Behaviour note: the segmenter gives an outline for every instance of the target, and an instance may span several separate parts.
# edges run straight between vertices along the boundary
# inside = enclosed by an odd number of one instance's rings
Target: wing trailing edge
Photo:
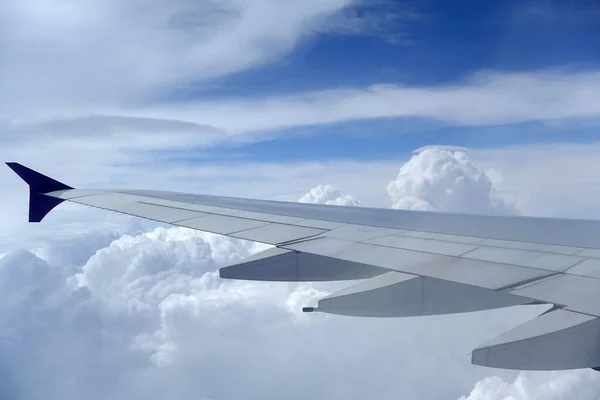
[[[73,189],[72,187],[15,162],[6,162],[7,166],[11,168],[16,174],[28,184],[30,189],[29,206],[29,222],[39,222],[54,208],[63,202],[63,199],[45,195],[47,193],[63,190],[68,190]]]

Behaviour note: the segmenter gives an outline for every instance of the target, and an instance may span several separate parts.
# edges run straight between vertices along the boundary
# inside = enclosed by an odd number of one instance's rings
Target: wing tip
[[[6,162],[6,165],[10,168],[23,180],[30,186],[32,192],[42,194],[48,193],[53,191],[74,189],[72,187],[47,176],[40,173],[17,162]]]
[[[49,212],[63,201],[62,199],[44,195],[48,193],[61,190],[69,190],[74,188],[40,173],[21,164],[16,162],[6,162],[6,165],[12,170],[24,181],[28,184],[30,189],[29,208],[29,222],[40,222]]]

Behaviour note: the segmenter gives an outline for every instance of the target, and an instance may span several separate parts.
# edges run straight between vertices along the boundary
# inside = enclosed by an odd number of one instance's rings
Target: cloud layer
[[[599,71],[585,71],[581,72],[540,70],[528,72],[510,73],[499,71],[479,72],[462,81],[428,87],[397,84],[375,84],[370,87],[335,89],[273,97],[248,99],[234,98],[217,101],[206,101],[192,102],[175,108],[170,105],[152,106],[149,110],[125,111],[127,116],[157,116],[178,120],[208,124],[233,132],[246,132],[279,129],[300,126],[328,124],[346,121],[381,118],[420,118],[436,120],[452,125],[476,126],[541,121],[551,121],[575,118],[600,118],[600,107],[597,102],[600,89]],[[229,117],[236,114],[235,120]]]
[[[68,228],[71,224],[62,222],[63,236],[54,240],[29,242],[25,249],[8,251],[0,261],[0,286],[3,291],[0,324],[0,397],[13,399],[130,398],[269,398],[283,394],[289,399],[322,398],[343,399],[382,398],[438,398],[442,395],[457,398],[471,390],[473,383],[489,374],[491,370],[472,367],[468,361],[469,350],[503,331],[538,314],[540,309],[520,308],[442,317],[382,320],[303,314],[299,310],[340,286],[336,284],[294,284],[219,280],[217,268],[235,262],[266,247],[182,228],[145,228],[132,223],[118,229],[100,225],[89,232]],[[584,387],[594,388],[596,379],[585,371],[580,375],[524,374],[513,383],[509,373],[502,378],[487,378],[476,385],[468,399],[495,400],[502,394],[525,393],[528,400],[559,384],[566,396]],[[354,204],[357,200],[329,185],[319,185],[303,196],[304,201]],[[428,169],[432,172],[453,171],[465,156],[446,153],[449,167]],[[431,184],[447,189],[448,181],[461,188],[460,180],[434,179]],[[414,157],[441,157],[440,149],[426,149]],[[466,185],[462,190],[475,199],[481,194],[477,186]],[[414,158],[401,169],[413,171]],[[439,325],[445,326],[444,341],[439,337]],[[411,196],[429,195],[430,191],[416,191]],[[476,165],[465,169],[475,176]],[[436,385],[424,384],[435,379]],[[569,384],[581,380],[581,385]]]
[[[90,248],[99,247],[75,273],[41,259],[27,250],[13,250],[0,261],[0,279],[3,295],[0,324],[2,361],[0,380],[12,383],[0,386],[0,397],[14,399],[71,399],[182,398],[271,398],[285,393],[288,399],[303,399],[307,397],[356,399],[375,394],[380,398],[435,396],[441,388],[424,385],[398,385],[400,381],[422,381],[435,374],[445,391],[459,396],[482,371],[472,371],[465,354],[472,345],[485,339],[485,332],[476,332],[466,338],[459,327],[468,321],[487,321],[488,325],[503,329],[527,317],[527,313],[503,313],[436,319],[384,320],[379,321],[301,314],[301,306],[312,304],[331,290],[325,285],[249,282],[219,280],[216,270],[220,265],[237,261],[261,248],[252,244],[179,228],[158,228],[146,233],[124,236],[104,246],[91,246],[97,236],[89,235]],[[434,331],[439,322],[448,325],[447,333],[456,338],[450,351]],[[73,242],[73,251],[81,245],[80,240]]]

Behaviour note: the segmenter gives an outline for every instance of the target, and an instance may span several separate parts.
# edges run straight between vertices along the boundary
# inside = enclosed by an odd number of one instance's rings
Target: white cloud
[[[238,342],[245,352],[253,350],[253,339],[238,335],[242,328],[248,335],[254,330],[287,320],[294,321],[299,310],[288,311],[288,307],[319,294],[307,285],[298,285],[299,293],[285,285],[263,285],[253,282],[220,281],[215,271],[218,265],[237,261],[262,247],[257,245],[179,228],[160,228],[145,234],[122,237],[96,252],[88,251],[88,260],[74,277],[58,265],[53,265],[25,250],[13,251],[0,260],[0,285],[3,291],[2,311],[0,321],[0,348],[7,371],[2,381],[14,381],[10,398],[91,399],[140,397],[161,398],[178,390],[178,382],[168,375],[174,371],[179,374],[188,368],[205,376],[199,383],[182,391],[178,398],[190,398],[219,388],[219,381],[212,381],[211,376],[222,380],[238,362],[234,363],[237,352],[230,352],[226,341],[215,347],[224,332]],[[86,248],[99,247],[97,237],[89,236],[73,243],[74,263],[79,257],[81,243],[89,239]],[[197,359],[177,364],[176,359],[196,351]],[[224,362],[210,366],[207,359],[222,356]],[[0,397],[8,398],[7,386],[1,385]],[[135,381],[140,375],[146,376],[150,382]],[[148,387],[156,384],[158,392],[146,391]],[[239,369],[242,373],[248,364],[239,363]],[[174,356],[175,367],[169,366]],[[188,385],[193,382],[188,374]]]
[[[0,3],[0,88],[0,116],[4,136],[29,136],[61,129],[86,139],[96,132],[107,132],[121,138],[124,132],[139,138],[143,131],[168,130],[187,133],[180,139],[162,142],[173,147],[178,141],[200,143],[232,139],[231,134],[236,134],[370,118],[407,117],[428,118],[459,125],[483,125],[600,116],[598,71],[551,70],[510,73],[499,71],[481,71],[459,82],[434,86],[379,83],[365,87],[325,90],[281,96],[191,100],[184,97],[173,103],[171,95],[178,85],[195,86],[195,99],[202,98],[202,85],[216,84],[213,78],[223,77],[280,59],[306,38],[324,32],[370,32],[384,20],[402,21],[420,19],[419,15],[405,6],[379,16],[369,12],[357,12],[355,6],[368,3],[354,0],[265,1],[207,0],[191,2],[185,0],[136,2],[84,0],[79,2],[11,0]],[[155,100],[167,98],[163,105],[151,105]]]
[[[554,372],[521,372],[513,382],[508,382],[498,377],[490,377],[478,382],[468,396],[463,396],[458,400],[565,400],[569,399],[588,400],[597,399],[600,391],[600,374],[589,369],[585,370]]]
[[[146,306],[154,306],[186,286],[179,281],[182,275],[188,278],[208,277],[210,281],[202,284],[214,284],[216,276],[208,274],[224,264],[238,262],[245,257],[267,247],[266,246],[206,233],[202,233],[182,228],[158,228],[151,232],[135,236],[125,235],[114,241],[108,246],[96,252],[82,268],[82,272],[75,276],[75,280],[90,291],[94,297],[100,299],[112,308]]]
[[[90,0],[71,2],[52,0],[41,3],[29,0],[11,0],[0,3],[0,59],[0,85],[3,89],[0,99],[1,115],[16,117],[20,115],[37,114],[34,110],[59,110],[67,112],[92,106],[125,104],[132,101],[139,101],[183,83],[204,83],[207,79],[227,75],[275,60],[288,52],[304,38],[319,31],[328,20],[351,4],[350,0],[287,1],[220,1],[206,0],[190,2],[185,0],[165,1],[153,0],[138,2],[113,0],[105,1]]]
[[[61,165],[65,171],[77,170],[83,172],[95,171],[99,168],[117,172],[119,166],[132,163],[147,167],[176,153],[200,157],[216,144],[244,143],[293,134],[284,128],[335,123],[353,120],[387,118],[423,118],[453,125],[477,125],[506,124],[530,121],[558,122],[584,118],[596,120],[600,117],[600,99],[594,97],[600,92],[598,72],[542,72],[510,73],[492,72],[450,85],[431,87],[414,87],[398,85],[376,85],[368,88],[338,89],[263,98],[233,98],[221,100],[185,101],[139,106],[116,105],[111,107],[77,101],[75,105],[61,106],[58,100],[45,107],[34,107],[35,113],[21,116],[9,107],[0,108],[0,141],[3,158],[38,165]]]
[[[244,133],[265,130],[273,130],[291,127],[326,124],[354,120],[397,117],[402,118],[410,117],[431,119],[454,125],[475,126],[540,121],[551,121],[575,118],[600,118],[600,108],[598,98],[600,91],[600,72],[537,71],[514,73],[507,73],[500,71],[487,71],[478,73],[463,81],[436,86],[415,86],[396,84],[377,84],[364,88],[335,89],[258,99],[227,99],[219,101],[191,102],[174,107],[170,105],[156,105],[144,110],[105,110],[107,112],[139,117],[152,116],[211,125],[232,132]]]
[[[0,386],[0,397],[36,399],[171,398],[267,398],[284,393],[291,399],[303,399],[307,397],[357,399],[366,397],[391,398],[401,395],[411,398],[434,397],[442,390],[458,395],[468,389],[472,380],[484,377],[482,371],[470,367],[466,354],[472,345],[486,339],[489,333],[475,329],[467,336],[461,327],[469,321],[493,329],[505,329],[533,315],[532,310],[499,310],[483,315],[445,316],[440,319],[368,320],[298,313],[303,305],[312,304],[327,292],[308,284],[269,283],[220,280],[216,274],[216,267],[239,259],[259,249],[253,244],[178,228],[159,228],[147,233],[124,236],[103,247],[93,244],[99,237],[88,236],[88,251],[88,258],[76,276],[24,250],[12,251],[0,261],[0,281],[3,292],[0,323],[1,381],[13,384]],[[456,338],[451,349],[435,332],[439,323],[447,327],[446,335]],[[440,385],[398,385],[402,381],[423,382],[435,376]],[[73,242],[73,250],[78,250],[83,241]]]
[[[312,203],[334,205],[359,206],[360,202],[353,196],[344,193],[332,185],[319,185],[313,188],[299,199],[299,202],[304,203]]]
[[[484,170],[474,165],[465,151],[446,148],[427,147],[421,150],[402,166],[396,179],[388,184],[387,188],[393,202],[392,208],[432,211],[461,212],[487,214],[513,214],[517,212],[514,205],[500,196],[491,179]]]
[[[499,148],[481,149],[470,151],[474,161],[488,171],[495,171],[502,175],[502,180],[495,180],[495,185],[503,192],[508,191],[516,195],[519,209],[526,215],[583,218],[600,218],[600,210],[596,200],[600,195],[600,177],[595,173],[600,167],[600,161],[597,156],[600,146],[600,142],[584,143],[557,143],[515,145]]]

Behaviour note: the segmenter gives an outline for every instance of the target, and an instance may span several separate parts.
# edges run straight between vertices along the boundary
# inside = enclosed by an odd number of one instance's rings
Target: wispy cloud
[[[333,16],[352,4],[352,0],[265,1],[211,0],[196,1],[176,0],[167,2],[156,0],[143,1],[93,0],[70,2],[55,0],[40,2],[31,0],[15,1],[0,2],[0,60],[0,108],[3,114],[21,115],[49,107],[54,109],[123,104],[139,101],[158,92],[186,82],[201,82],[207,79],[231,74],[274,60],[290,51],[299,41],[316,32]]]
[[[258,99],[233,99],[217,101],[206,101],[181,105],[176,108],[169,106],[155,106],[145,111],[134,111],[131,115],[150,113],[175,119],[199,121],[231,131],[242,132],[331,123],[353,120],[377,118],[408,117],[429,118],[457,125],[487,125],[586,117],[600,117],[600,71],[577,72],[540,71],[523,73],[481,72],[461,82],[431,87],[405,86],[394,84],[380,84],[365,88],[339,89]]]
[[[429,22],[430,17],[420,12],[411,2],[399,2],[391,0],[363,0],[358,2],[356,7],[347,8],[343,12],[332,17],[323,32],[333,32],[338,34],[351,35],[371,36],[380,37],[392,44],[409,45],[414,43],[409,26],[412,24]]]
[[[74,149],[78,146],[82,152],[91,151],[100,147],[117,153],[127,148],[138,153],[158,148],[183,149],[206,147],[227,141],[254,141],[291,134],[286,128],[331,124],[355,120],[390,118],[423,118],[457,126],[480,126],[538,121],[549,123],[600,118],[600,71],[576,72],[540,71],[527,73],[511,73],[491,72],[477,74],[460,83],[429,87],[389,85],[377,85],[360,89],[338,89],[263,98],[235,98],[159,104],[142,107],[94,107],[64,116],[60,113],[44,118],[3,124],[0,137],[4,142],[8,139],[22,149],[25,143],[34,143],[37,147],[47,139],[47,146],[58,147],[58,142],[69,143],[69,148]]]

